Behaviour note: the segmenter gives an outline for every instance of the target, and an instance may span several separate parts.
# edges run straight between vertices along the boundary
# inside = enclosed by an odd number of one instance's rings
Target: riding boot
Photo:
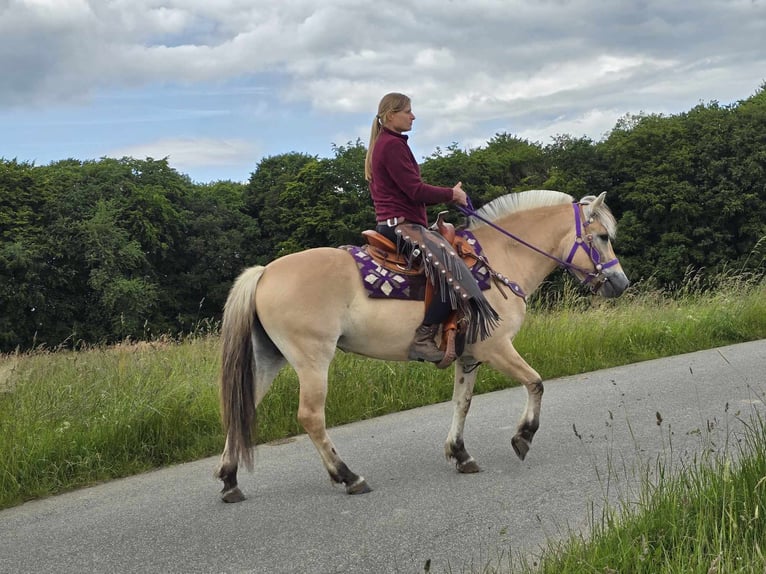
[[[416,329],[414,339],[409,348],[408,356],[410,360],[418,360],[439,363],[444,357],[444,352],[439,349],[435,343],[434,338],[439,328],[439,324],[430,325],[422,324]]]

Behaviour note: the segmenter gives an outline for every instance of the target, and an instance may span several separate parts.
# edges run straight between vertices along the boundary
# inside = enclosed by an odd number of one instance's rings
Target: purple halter
[[[597,291],[606,279],[605,275],[602,271],[619,264],[617,257],[603,264],[600,263],[600,254],[593,246],[593,237],[591,233],[583,237],[583,231],[587,231],[587,227],[591,224],[591,220],[584,220],[582,213],[582,203],[573,202],[576,234],[575,241],[566,260],[566,264],[567,268],[577,268],[572,263],[578,249],[582,248],[586,253],[594,265],[595,273],[578,268],[584,275],[583,283],[589,284],[593,281],[597,282],[592,287],[594,292]]]

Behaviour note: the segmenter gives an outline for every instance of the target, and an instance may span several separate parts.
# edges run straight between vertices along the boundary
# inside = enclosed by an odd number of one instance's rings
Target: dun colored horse
[[[348,468],[330,439],[324,422],[329,367],[337,348],[376,359],[405,361],[413,332],[423,317],[423,302],[369,298],[352,255],[339,248],[307,249],[246,270],[236,280],[227,299],[222,326],[221,408],[226,440],[216,476],[223,481],[222,500],[233,503],[245,499],[236,482],[240,462],[252,469],[252,433],[256,420],[256,408],[283,366],[290,364],[300,381],[298,419],[315,446],[333,482],[343,484],[350,495],[371,491],[365,479]],[[604,202],[605,193],[576,201],[570,196],[556,191],[538,190],[503,195],[471,214],[466,228],[475,235],[492,270],[514,282],[529,296],[557,266],[564,266],[593,291],[604,297],[618,297],[630,284],[614,254],[611,243],[616,231],[616,221]],[[538,427],[543,387],[541,376],[518,354],[512,342],[525,320],[526,301],[495,281],[484,294],[502,320],[488,338],[467,345],[455,364],[452,422],[445,442],[445,453],[461,473],[477,472],[480,468],[464,447],[463,432],[479,364],[486,364],[524,385],[528,393],[526,405],[511,442],[516,455],[524,460]]]

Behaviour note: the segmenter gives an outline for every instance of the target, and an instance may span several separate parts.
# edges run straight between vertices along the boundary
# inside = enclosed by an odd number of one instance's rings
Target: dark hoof
[[[355,482],[346,486],[346,492],[353,495],[358,494],[363,494],[371,492],[372,490],[367,483],[363,477],[359,477]]]
[[[478,464],[472,459],[471,459],[463,463],[456,463],[456,468],[458,472],[467,474],[476,473],[480,472],[481,470]]]
[[[512,438],[512,445],[513,449],[518,457],[523,461],[529,451],[530,447],[530,443],[520,435],[517,435]]]
[[[239,488],[235,486],[235,487],[222,492],[221,497],[221,501],[228,503],[234,503],[244,501],[246,497],[243,494]]]
[[[445,445],[445,454],[447,459],[455,461],[455,465],[458,472],[467,474],[480,472],[480,468],[473,458],[467,453],[462,439],[458,439],[453,443],[447,442]]]

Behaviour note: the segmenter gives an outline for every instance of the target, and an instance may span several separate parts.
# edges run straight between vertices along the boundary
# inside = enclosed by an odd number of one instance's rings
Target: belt
[[[389,218],[385,220],[381,220],[377,221],[377,225],[385,225],[389,227],[394,227],[402,223],[406,223],[406,219],[403,217],[392,217],[394,218]]]

